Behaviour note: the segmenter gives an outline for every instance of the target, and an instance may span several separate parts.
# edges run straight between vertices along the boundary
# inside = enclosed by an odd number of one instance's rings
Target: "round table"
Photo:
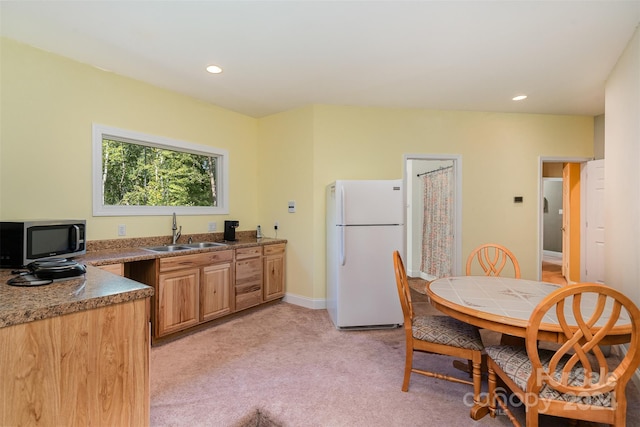
[[[559,285],[538,281],[492,276],[459,276],[438,279],[426,285],[431,304],[440,311],[450,316],[479,327],[518,337],[525,337],[527,323],[535,307],[549,294],[560,287]],[[622,313],[619,322],[608,335],[603,344],[619,344],[630,341],[631,325],[626,313]],[[542,323],[538,337],[540,341],[564,342],[564,336],[556,320],[551,316],[548,322]],[[607,316],[602,316],[601,321],[605,321]]]

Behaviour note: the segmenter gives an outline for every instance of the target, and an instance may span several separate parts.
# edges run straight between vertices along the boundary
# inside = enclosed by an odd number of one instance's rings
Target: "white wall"
[[[640,306],[640,169],[638,165],[640,161],[640,28],[635,33],[611,74],[606,84],[605,125],[605,201],[606,205],[605,216],[605,282],[629,296],[636,304]]]

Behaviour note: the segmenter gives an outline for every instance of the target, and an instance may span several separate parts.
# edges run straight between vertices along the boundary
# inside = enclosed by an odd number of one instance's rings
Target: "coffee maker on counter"
[[[236,221],[232,220],[230,221],[224,221],[224,240],[227,241],[235,241],[236,239],[235,234],[235,230],[239,225],[239,221]]]

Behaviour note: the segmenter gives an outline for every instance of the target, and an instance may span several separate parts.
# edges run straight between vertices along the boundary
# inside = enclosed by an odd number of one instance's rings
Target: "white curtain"
[[[424,185],[424,217],[423,226],[421,271],[431,276],[438,277],[444,277],[452,275],[453,247],[453,167],[452,166],[425,173],[422,177]]]

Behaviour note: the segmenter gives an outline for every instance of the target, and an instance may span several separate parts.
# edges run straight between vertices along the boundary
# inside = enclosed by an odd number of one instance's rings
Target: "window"
[[[94,124],[93,131],[93,216],[163,215],[180,214],[228,214],[228,154],[226,150]]]

